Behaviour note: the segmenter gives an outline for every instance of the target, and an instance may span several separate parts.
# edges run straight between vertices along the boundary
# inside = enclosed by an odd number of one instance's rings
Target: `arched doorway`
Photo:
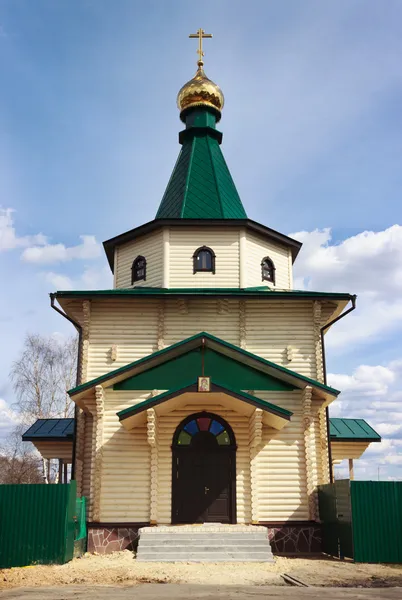
[[[234,433],[228,423],[220,417],[211,413],[203,412],[191,415],[182,421],[175,431],[172,447],[172,523],[198,523],[209,522],[236,523],[236,445]]]

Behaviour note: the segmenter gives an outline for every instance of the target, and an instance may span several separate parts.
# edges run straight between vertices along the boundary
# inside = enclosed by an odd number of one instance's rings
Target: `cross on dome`
[[[199,59],[197,63],[200,66],[204,65],[203,64],[203,60],[202,60],[204,55],[202,43],[203,38],[211,38],[214,36],[211,34],[207,34],[203,29],[199,28],[196,34],[189,34],[189,38],[198,38],[199,40],[199,46],[197,50],[198,56],[199,54]]]

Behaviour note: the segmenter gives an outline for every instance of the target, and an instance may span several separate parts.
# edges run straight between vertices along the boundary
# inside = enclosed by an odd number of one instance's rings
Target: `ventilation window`
[[[261,264],[262,274],[262,280],[265,281],[272,282],[275,286],[275,267],[273,261],[268,257],[267,257],[262,260]]]
[[[146,281],[146,259],[142,256],[138,256],[134,261],[132,265],[132,273],[131,282],[132,284],[136,282],[141,280]]]
[[[210,272],[215,273],[215,254],[211,248],[204,246],[195,251],[193,258],[193,267],[194,273],[201,272]]]

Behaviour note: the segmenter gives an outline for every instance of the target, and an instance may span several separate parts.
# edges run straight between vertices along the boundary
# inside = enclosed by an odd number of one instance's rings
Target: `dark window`
[[[215,256],[214,252],[209,247],[203,246],[195,251],[193,258],[193,267],[194,273],[199,272],[210,272],[215,273]]]
[[[271,282],[275,285],[275,267],[273,261],[268,257],[267,257],[262,260],[261,264],[262,274],[262,280]]]
[[[132,265],[132,272],[131,283],[133,283],[142,280],[146,281],[146,259],[142,256],[138,256],[134,261]]]

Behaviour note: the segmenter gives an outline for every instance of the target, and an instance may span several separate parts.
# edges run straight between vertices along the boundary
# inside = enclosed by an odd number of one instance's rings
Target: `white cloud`
[[[106,265],[105,267],[91,268],[86,268],[80,276],[73,278],[59,273],[51,272],[46,272],[42,274],[47,282],[56,290],[61,291],[75,290],[110,289],[113,287],[112,276],[109,268]]]
[[[0,431],[1,435],[6,434],[8,430],[10,430],[16,425],[20,422],[18,414],[14,412],[3,398],[0,398]]]
[[[366,343],[402,326],[402,305],[399,298],[402,293],[402,226],[394,225],[388,229],[378,232],[366,231],[346,239],[339,243],[332,243],[331,230],[327,228],[310,232],[302,231],[290,235],[304,243],[295,265],[295,287],[319,291],[347,292],[358,294],[357,310],[343,321],[339,322],[329,335],[328,341],[331,346],[342,347],[359,343]]]
[[[65,262],[75,259],[81,259],[86,260],[98,258],[101,254],[101,247],[96,240],[95,236],[89,235],[80,235],[82,243],[75,246],[67,247],[63,244],[48,244],[41,246],[34,246],[26,248],[22,254],[22,261],[38,264],[51,264]]]
[[[10,208],[5,208],[7,209],[0,208],[0,251],[12,250],[16,248],[26,247],[32,245],[42,246],[42,245],[46,244],[46,238],[41,234],[37,234],[33,236],[19,236],[16,232],[13,221],[12,215],[14,211]]]
[[[61,290],[66,291],[74,289],[74,285],[72,280],[70,277],[60,274],[52,272],[44,273],[45,280],[56,290]]]
[[[328,374],[328,382],[342,391],[339,401],[335,402],[330,408],[330,417],[363,418],[382,436],[382,441],[371,444],[361,459],[357,460],[355,464],[355,473],[360,478],[377,478],[379,465],[381,478],[388,476],[398,476],[397,467],[402,464],[402,435],[401,388],[402,384],[401,361],[396,359],[385,365],[361,365],[355,369],[351,375],[339,374]],[[344,474],[344,466],[337,467],[338,474]]]

